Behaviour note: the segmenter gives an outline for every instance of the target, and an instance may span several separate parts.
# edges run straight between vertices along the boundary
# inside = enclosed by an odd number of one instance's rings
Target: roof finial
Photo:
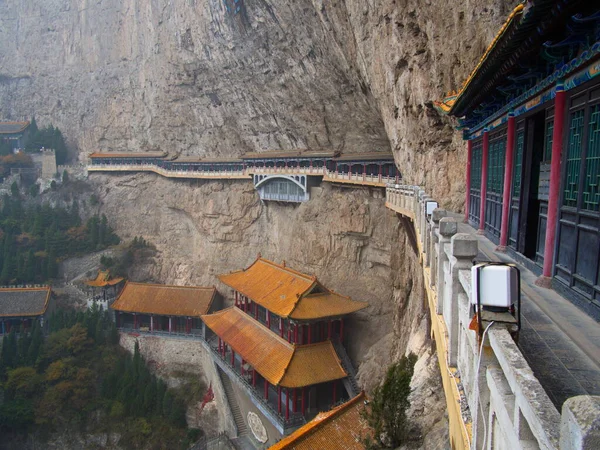
[[[282,267],[286,267],[286,262],[284,259],[282,262]]]
[[[262,258],[261,252],[259,252],[258,255],[258,259]]]

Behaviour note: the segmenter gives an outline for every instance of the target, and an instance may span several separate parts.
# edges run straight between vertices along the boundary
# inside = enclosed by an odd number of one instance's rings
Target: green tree
[[[50,278],[56,278],[56,277],[58,273],[58,265],[56,257],[56,252],[52,249],[49,254],[48,256],[47,263],[47,277]]]
[[[18,185],[16,181],[12,181],[14,182],[11,185],[11,193],[13,197],[18,197],[19,195],[19,189]]]
[[[39,185],[37,184],[32,184],[29,189],[29,193],[31,197],[35,198],[39,193]]]
[[[383,383],[375,389],[369,408],[365,410],[365,417],[368,423],[373,430],[373,442],[367,438],[367,448],[397,448],[407,442],[409,430],[409,423],[406,412],[410,405],[409,396],[411,392],[410,383],[412,378],[417,357],[412,353],[407,356],[403,356],[401,360],[389,367]]]
[[[66,169],[64,170],[63,171],[62,178],[62,182],[63,184],[67,184],[69,181],[69,175]]]

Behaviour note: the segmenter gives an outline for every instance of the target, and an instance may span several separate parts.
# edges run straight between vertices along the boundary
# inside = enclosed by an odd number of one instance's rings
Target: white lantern
[[[481,263],[471,267],[471,304],[476,305],[480,304],[484,307],[507,309],[517,302],[519,297],[519,283],[520,273],[516,266],[507,264],[489,263]]]

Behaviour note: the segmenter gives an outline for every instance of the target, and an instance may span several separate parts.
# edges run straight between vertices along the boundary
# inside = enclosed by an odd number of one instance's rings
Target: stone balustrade
[[[268,167],[248,166],[242,169],[220,170],[200,170],[196,168],[182,169],[175,167],[166,168],[154,163],[133,164],[117,162],[109,164],[95,163],[87,166],[88,172],[153,172],[168,178],[211,179],[249,179],[254,174],[276,174],[280,175],[293,174],[303,174],[323,177],[324,181],[370,186],[384,187],[390,183],[399,182],[399,176],[372,175],[361,173],[352,173],[333,171],[323,167]]]
[[[495,323],[489,327],[481,346],[478,334],[469,328],[474,313],[471,304],[471,265],[478,252],[478,241],[474,234],[458,233],[458,222],[441,209],[435,209],[431,215],[426,215],[426,201],[431,200],[423,190],[416,186],[388,185],[386,192],[386,206],[412,220],[417,238],[431,314],[433,335],[435,339],[448,408],[451,441],[456,448],[489,449],[554,449],[568,450],[600,448],[600,397],[586,396],[573,397],[566,401],[560,413],[553,404],[512,338],[510,324]]]

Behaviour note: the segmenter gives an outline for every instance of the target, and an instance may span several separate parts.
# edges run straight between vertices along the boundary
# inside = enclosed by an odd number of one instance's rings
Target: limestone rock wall
[[[191,155],[235,156],[251,150],[302,148],[335,148],[351,152],[389,148],[385,130],[372,96],[364,94],[358,78],[338,55],[309,0],[286,2],[270,0],[184,0],[178,1],[156,0],[4,0],[0,7],[0,118],[37,117],[39,125],[53,121],[83,154],[99,149],[141,151],[160,150]]]

